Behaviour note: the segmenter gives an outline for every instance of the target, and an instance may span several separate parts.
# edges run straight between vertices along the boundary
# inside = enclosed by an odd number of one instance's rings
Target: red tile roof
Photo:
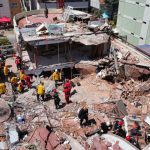
[[[49,24],[53,22],[53,18],[57,17],[61,17],[62,13],[50,13],[49,15],[48,13],[48,18],[45,18],[44,14],[40,14],[36,15],[28,16],[28,20],[32,23],[48,23]],[[20,28],[24,27],[27,23],[26,18],[24,18],[20,20],[19,23],[18,22]]]
[[[46,128],[40,127],[36,129],[35,129],[31,134],[28,139],[29,144],[30,143],[34,143],[36,140],[40,141],[40,146],[43,148],[50,150],[55,150],[53,149],[58,150],[66,150],[62,147],[64,146],[61,146],[58,138],[55,134],[56,133],[52,132],[50,133]],[[47,145],[46,143],[45,141],[47,141]]]

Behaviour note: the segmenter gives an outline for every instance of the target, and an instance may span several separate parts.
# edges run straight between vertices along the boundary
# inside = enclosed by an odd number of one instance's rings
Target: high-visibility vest
[[[45,93],[45,89],[43,85],[42,86],[41,84],[37,86],[37,94],[42,95]]]
[[[20,73],[20,80],[24,80],[25,74],[24,73]]]
[[[22,84],[19,84],[17,88],[18,91],[21,92],[22,92],[22,88],[23,88]]]
[[[11,83],[14,84],[18,83],[17,82],[17,77],[12,77],[11,79]]]
[[[2,94],[6,92],[6,85],[4,83],[0,83],[0,94]]]
[[[53,81],[57,80],[61,80],[61,74],[58,72],[54,72],[52,75],[52,80],[55,80]]]
[[[9,71],[7,66],[4,66],[4,75],[8,75],[8,71]]]

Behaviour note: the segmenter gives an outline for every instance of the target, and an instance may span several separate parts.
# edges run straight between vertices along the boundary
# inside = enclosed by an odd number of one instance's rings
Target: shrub
[[[10,45],[11,44],[9,40],[7,39],[9,38],[0,38],[0,46],[6,45]]]

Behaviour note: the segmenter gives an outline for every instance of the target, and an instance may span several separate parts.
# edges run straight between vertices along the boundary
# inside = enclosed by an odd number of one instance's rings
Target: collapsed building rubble
[[[113,124],[116,118],[124,119],[124,127],[127,133],[130,134],[132,127],[135,121],[138,122],[141,127],[141,134],[139,137],[139,143],[141,148],[143,148],[148,144],[149,122],[148,114],[150,110],[149,105],[149,79],[134,78],[128,77],[124,77],[119,79],[118,81],[117,76],[121,76],[121,70],[117,75],[114,61],[106,57],[107,58],[100,59],[96,62],[92,61],[88,64],[84,65],[84,61],[76,67],[81,69],[82,74],[70,80],[74,83],[71,99],[73,103],[65,106],[64,103],[63,87],[61,84],[58,88],[62,103],[62,109],[56,110],[52,100],[44,102],[37,102],[34,88],[38,83],[37,79],[33,80],[33,88],[22,94],[17,95],[15,100],[6,95],[1,96],[10,104],[13,114],[4,121],[8,123],[3,125],[4,130],[0,132],[3,137],[3,141],[0,142],[0,148],[7,147],[4,149],[9,149],[13,148],[26,150],[33,149],[53,149],[64,150],[62,149],[68,150],[76,148],[72,141],[77,143],[78,149],[91,149],[92,145],[96,146],[98,144],[106,146],[108,144],[112,149],[116,146],[122,148],[124,144],[136,150],[136,148],[124,139],[117,137],[116,141],[109,139],[114,138],[115,135],[108,135],[102,134],[101,127],[102,122],[110,122]],[[78,116],[78,111],[85,102],[89,106],[89,125],[83,128],[80,127]],[[100,78],[96,73],[96,67],[109,69],[113,66],[112,70],[114,74],[111,76],[115,79],[113,83],[111,78]],[[91,137],[97,133],[100,138],[101,133],[102,137],[106,139],[102,142],[97,139],[93,138],[93,142],[87,142]],[[45,86],[49,85],[49,88],[54,88],[54,83],[48,78],[44,78]],[[91,65],[94,73],[86,72],[85,69],[90,70]],[[142,66],[139,67],[135,65],[136,70],[141,70]],[[141,71],[142,74],[147,74],[148,70],[146,71]],[[147,141],[144,137],[145,133],[147,137]],[[11,126],[12,124],[16,124],[15,126]],[[8,136],[5,132],[8,131]],[[120,143],[117,143],[118,139]]]
[[[108,150],[108,147],[115,150],[118,148],[136,150],[136,147],[143,149],[150,141],[149,133],[150,129],[150,121],[149,117],[150,109],[149,105],[150,95],[150,59],[137,52],[117,39],[111,39],[111,36],[101,32],[97,33],[98,28],[91,24],[84,24],[91,17],[88,14],[73,10],[71,16],[75,16],[77,20],[82,20],[81,22],[77,21],[70,22],[68,16],[62,16],[61,10],[51,10],[49,14],[50,18],[46,19],[40,16],[43,10],[35,12],[29,12],[25,13],[28,17],[28,22],[24,14],[20,14],[15,17],[15,29],[18,28],[20,33],[16,33],[19,40],[22,32],[22,37],[32,53],[31,57],[31,61],[27,51],[21,51],[25,65],[26,73],[33,76],[32,88],[21,94],[16,94],[12,92],[10,82],[7,86],[9,90],[7,94],[0,96],[5,100],[1,100],[0,105],[0,149],[35,150],[72,150],[91,150],[92,148],[103,147]],[[72,84],[72,90],[70,99],[73,103],[65,104],[63,89],[64,88],[62,82],[57,88],[61,101],[60,109],[56,110],[54,104],[52,97],[43,102],[38,102],[36,96],[36,86],[43,80],[46,89],[46,93],[50,94],[51,90],[55,88],[55,83],[48,77],[44,78],[41,74],[45,72],[51,75],[51,71],[55,69],[65,69],[69,67],[71,71],[70,76]],[[115,123],[119,120],[124,121],[123,128],[127,136],[131,135],[132,129],[135,124],[140,126],[138,140],[135,140],[136,144],[130,142],[114,134]],[[84,105],[88,105],[88,126],[80,127],[80,121],[78,115],[79,111]],[[101,125],[107,125],[111,128],[106,135]],[[35,58],[37,53],[39,53],[39,61],[43,60],[43,64],[37,64],[36,59],[31,62]],[[44,20],[47,24],[36,24],[39,18]],[[61,25],[61,17],[67,17],[67,21]],[[61,60],[64,53],[67,61]],[[72,73],[72,68],[76,70],[78,74]],[[61,32],[53,29],[57,26]],[[57,53],[58,48],[58,54],[57,58],[52,56]],[[81,49],[77,53],[78,45]],[[29,19],[33,24],[28,24]],[[71,46],[75,48],[71,52]],[[86,56],[88,49],[90,52]],[[48,47],[42,48],[43,45]],[[137,138],[133,134],[133,138]],[[50,23],[57,23],[55,24],[48,24]],[[61,47],[63,50],[59,51]],[[79,59],[79,52],[81,52]],[[50,65],[49,60],[52,61]],[[62,31],[61,29],[67,30]]]

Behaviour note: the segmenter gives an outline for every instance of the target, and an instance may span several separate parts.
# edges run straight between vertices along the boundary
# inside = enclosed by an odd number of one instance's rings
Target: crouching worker
[[[7,65],[5,65],[4,68],[3,72],[4,70],[4,74],[6,82],[8,81],[9,70]]]
[[[60,99],[58,93],[56,89],[54,89],[53,91],[54,93],[54,97],[53,95],[54,99],[54,104],[56,108],[57,109],[61,108],[60,107],[59,103],[60,105]]]
[[[23,93],[24,89],[24,84],[21,82],[19,82],[17,87],[17,91],[20,93]]]
[[[86,122],[84,124],[88,124],[88,108],[89,107],[85,106],[82,108],[81,109],[78,114],[78,116],[80,120],[80,125],[82,128],[83,124],[84,119]]]
[[[37,87],[36,89],[37,93],[37,98],[38,102],[39,100],[40,95],[41,97],[44,102],[44,97],[45,91],[44,84],[45,83],[41,82],[40,83]]]
[[[27,75],[25,75],[24,79],[26,84],[28,88],[31,88],[31,77]]]
[[[13,91],[15,92],[17,88],[17,82],[18,80],[16,76],[14,74],[10,81],[12,86]]]

